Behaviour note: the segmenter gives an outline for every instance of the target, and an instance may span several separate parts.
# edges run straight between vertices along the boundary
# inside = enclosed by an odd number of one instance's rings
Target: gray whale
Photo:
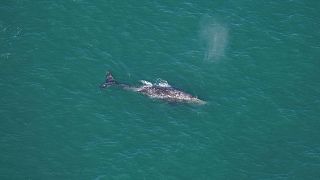
[[[143,80],[139,81],[143,84],[141,86],[137,87],[117,82],[113,77],[111,73],[112,72],[107,72],[106,75],[106,79],[104,83],[100,85],[100,88],[107,88],[112,86],[116,86],[122,88],[126,90],[130,90],[147,96],[151,98],[164,100],[170,102],[179,102],[186,103],[201,104],[205,104],[206,102],[202,100],[197,97],[190,94],[174,88],[169,85],[169,84],[165,82],[157,84],[153,84],[147,81]]]

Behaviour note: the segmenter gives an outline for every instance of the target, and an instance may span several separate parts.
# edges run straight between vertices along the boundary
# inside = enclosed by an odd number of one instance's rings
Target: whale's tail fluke
[[[106,74],[106,79],[104,83],[100,85],[100,88],[106,88],[119,83],[117,83],[117,82],[113,77],[110,71],[109,70]]]

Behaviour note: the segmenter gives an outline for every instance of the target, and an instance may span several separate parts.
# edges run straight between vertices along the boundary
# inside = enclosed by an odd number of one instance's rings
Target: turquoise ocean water
[[[54,1],[44,0],[1,0],[0,8],[0,179],[171,179],[245,179],[320,179],[320,37],[320,2],[315,0],[256,1],[250,0],[159,1],[75,0]],[[118,81],[138,85],[141,79],[154,82],[160,79],[166,80],[173,86],[195,95],[209,103],[202,106],[168,103],[151,99],[135,93],[113,88],[102,91],[97,87],[104,81],[105,70],[111,70]]]

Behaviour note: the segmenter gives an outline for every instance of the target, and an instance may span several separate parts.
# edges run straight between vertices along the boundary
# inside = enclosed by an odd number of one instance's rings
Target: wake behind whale
[[[205,104],[206,102],[202,100],[197,97],[190,94],[174,88],[169,85],[166,81],[161,81],[157,83],[153,83],[143,80],[139,81],[143,84],[140,86],[133,86],[121,83],[115,80],[111,73],[107,71],[106,75],[106,79],[104,83],[100,85],[100,88],[107,88],[112,86],[119,87],[123,89],[133,91],[147,96],[151,98],[164,100],[170,102],[192,103],[195,104]]]

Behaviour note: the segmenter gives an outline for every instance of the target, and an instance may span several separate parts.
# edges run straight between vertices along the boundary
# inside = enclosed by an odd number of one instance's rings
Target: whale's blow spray
[[[221,58],[225,56],[225,50],[227,46],[228,40],[228,28],[224,25],[214,20],[206,18],[201,24],[200,29],[200,34],[201,38],[204,43],[206,50],[205,48],[204,60],[209,61],[217,61],[221,59]]]

